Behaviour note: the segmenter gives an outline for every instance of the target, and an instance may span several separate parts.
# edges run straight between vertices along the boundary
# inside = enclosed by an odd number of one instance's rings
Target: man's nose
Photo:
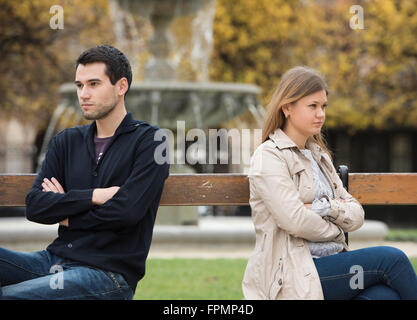
[[[83,86],[80,90],[79,95],[79,97],[83,100],[90,98],[90,94],[88,89],[87,86]]]

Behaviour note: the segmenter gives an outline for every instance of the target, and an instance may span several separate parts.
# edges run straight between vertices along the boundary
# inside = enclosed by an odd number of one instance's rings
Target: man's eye
[[[76,84],[76,87],[80,89],[82,88],[82,84]]]

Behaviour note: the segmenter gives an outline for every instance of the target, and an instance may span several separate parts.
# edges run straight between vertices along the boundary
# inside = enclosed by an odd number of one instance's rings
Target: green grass
[[[149,259],[147,262],[147,268],[145,277],[138,284],[134,299],[146,300],[150,299],[167,300],[174,300],[178,299],[191,300],[198,299],[202,300],[211,299],[243,299],[241,284],[248,259]]]
[[[417,242],[417,229],[389,229],[388,235],[386,236],[385,240],[388,241],[408,241]]]
[[[241,284],[248,259],[149,259],[147,262],[147,269],[145,277],[138,284],[134,299],[145,300],[224,300],[226,299],[237,300],[243,299]],[[409,259],[417,273],[417,257]]]
[[[415,258],[410,258],[411,263],[416,273],[417,273],[417,257],[413,257]]]

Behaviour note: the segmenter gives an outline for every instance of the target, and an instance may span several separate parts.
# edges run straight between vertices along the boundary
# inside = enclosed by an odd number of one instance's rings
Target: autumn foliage
[[[351,130],[374,128],[417,127],[417,0],[375,0],[371,1],[327,0],[217,0],[216,14],[214,24],[214,47],[210,69],[211,81],[220,81],[254,83],[262,88],[261,101],[265,106],[272,91],[285,71],[296,65],[307,65],[315,68],[325,76],[330,88],[327,116],[327,126],[344,128]],[[47,119],[59,101],[58,85],[73,80],[74,71],[73,62],[83,49],[104,42],[111,44],[115,42],[108,0],[44,0],[40,1],[24,0],[14,1],[0,0],[0,106],[2,114],[14,113],[29,119]],[[49,26],[50,15],[49,8],[58,2],[65,8],[65,29],[53,31]],[[350,12],[351,5],[360,5],[363,9],[364,29],[351,29],[350,22],[354,14]]]
[[[27,0],[12,1],[8,0],[0,0],[0,111],[0,116],[13,114],[14,116],[30,122],[34,125],[40,127],[45,126],[60,99],[59,94],[59,87],[63,82],[74,81],[75,59],[83,49],[101,42],[109,42],[113,40],[113,33],[105,31],[109,23],[107,11],[107,0],[43,0],[39,1]],[[50,8],[57,4],[64,8],[64,29],[52,29],[49,22],[53,16],[50,12]]]
[[[397,127],[417,128],[417,1],[413,0],[334,1],[242,0],[236,1],[218,0],[214,29],[215,49],[213,57],[212,78],[219,80],[255,83],[263,89],[263,102],[265,106],[270,94],[284,72],[294,65],[308,65],[323,73],[330,87],[329,104],[327,111],[327,126],[343,128],[350,130],[373,128],[382,129],[391,129]],[[352,29],[349,24],[354,14],[349,11],[352,5],[360,5],[363,9],[364,29]]]

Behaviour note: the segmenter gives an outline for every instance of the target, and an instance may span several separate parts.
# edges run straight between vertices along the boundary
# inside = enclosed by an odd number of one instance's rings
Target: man
[[[89,125],[66,129],[54,137],[38,174],[26,198],[26,215],[28,220],[44,224],[59,224],[58,237],[43,251],[31,253],[20,253],[0,248],[0,285],[3,299],[132,299],[138,281],[144,276],[146,260],[151,242],[154,223],[165,179],[169,176],[169,164],[157,164],[154,158],[154,151],[161,142],[153,138],[158,128],[147,123],[133,120],[131,114],[126,111],[124,100],[132,80],[131,68],[128,60],[122,52],[108,45],[101,45],[85,51],[77,59],[75,80],[79,102],[85,119],[95,120]]]

